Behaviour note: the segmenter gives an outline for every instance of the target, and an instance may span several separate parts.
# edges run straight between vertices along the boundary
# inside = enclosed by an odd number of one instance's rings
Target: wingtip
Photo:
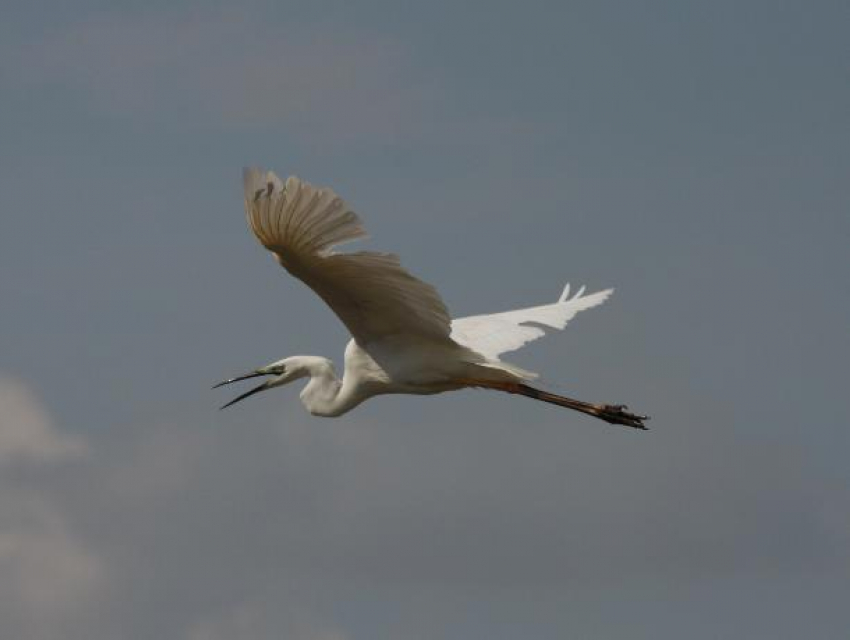
[[[284,188],[284,182],[272,171],[264,169],[258,166],[245,166],[242,170],[244,191],[246,198],[253,199],[255,195],[259,191],[265,191],[272,184],[272,191],[282,191]]]
[[[578,288],[573,295],[570,295],[571,289],[570,283],[567,283],[558,299],[558,303],[569,302],[567,301],[576,300],[584,296],[587,289],[586,285],[583,285]],[[612,295],[615,290],[614,288],[609,288],[589,295],[600,296],[604,299],[606,299]]]

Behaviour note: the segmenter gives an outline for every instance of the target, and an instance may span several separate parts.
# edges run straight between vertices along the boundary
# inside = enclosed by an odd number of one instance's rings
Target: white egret
[[[332,417],[342,415],[372,396],[391,393],[432,394],[465,388],[483,388],[521,395],[579,411],[613,424],[643,429],[646,417],[627,412],[625,405],[591,404],[548,392],[528,385],[537,375],[501,360],[500,356],[544,335],[543,326],[561,330],[578,312],[601,304],[612,292],[611,288],[584,296],[584,286],[571,296],[568,284],[556,302],[524,309],[452,319],[435,288],[406,272],[395,255],[375,252],[335,253],[335,246],[366,236],[359,218],[331,189],[314,187],[292,176],[284,183],[273,173],[249,168],[244,171],[244,197],[248,223],[255,236],[286,270],[312,288],[338,316],[353,336],[345,349],[344,374],[339,380],[330,359],[313,356],[291,356],[222,382],[218,386],[266,375],[268,380],[226,404],[222,409],[261,391],[278,387],[301,378],[310,378],[299,397],[312,415]]]

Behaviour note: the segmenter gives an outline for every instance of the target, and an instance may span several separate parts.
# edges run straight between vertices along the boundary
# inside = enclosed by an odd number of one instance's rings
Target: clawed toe
[[[649,430],[643,423],[644,420],[649,420],[648,416],[629,413],[626,405],[603,405],[600,409],[599,417],[607,422],[614,424],[618,424],[642,430]]]

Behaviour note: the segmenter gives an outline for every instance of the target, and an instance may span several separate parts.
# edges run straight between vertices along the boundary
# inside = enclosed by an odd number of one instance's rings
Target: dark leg
[[[504,390],[538,400],[569,408],[603,420],[611,424],[617,424],[643,430],[649,429],[642,422],[648,420],[648,416],[636,415],[626,411],[627,407],[623,405],[591,404],[544,391],[522,384],[508,386]]]

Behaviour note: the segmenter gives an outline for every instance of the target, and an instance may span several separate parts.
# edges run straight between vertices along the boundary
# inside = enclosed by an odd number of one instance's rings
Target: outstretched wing
[[[471,316],[453,320],[451,326],[451,339],[493,360],[498,360],[501,354],[518,349],[527,343],[545,335],[545,330],[537,325],[542,325],[555,329],[564,329],[568,322],[580,311],[599,305],[609,297],[614,289],[607,289],[584,297],[584,286],[570,299],[570,286],[568,283],[558,301],[551,304],[493,314]]]
[[[335,312],[358,342],[363,345],[390,335],[414,335],[448,341],[451,317],[434,287],[414,277],[401,266],[398,257],[392,254],[369,252],[337,254],[332,249],[343,243],[365,237],[366,233],[357,215],[330,189],[314,187],[294,177],[289,177],[284,185],[274,173],[252,168],[244,171],[245,204],[248,223],[261,244],[274,254],[280,264],[314,290]]]

